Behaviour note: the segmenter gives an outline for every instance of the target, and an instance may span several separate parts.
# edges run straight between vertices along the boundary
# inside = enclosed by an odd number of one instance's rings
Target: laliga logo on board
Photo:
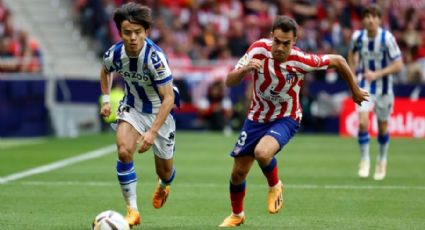
[[[392,114],[389,121],[388,128],[391,135],[393,134],[399,136],[411,136],[419,138],[425,138],[425,116],[416,116],[411,112],[407,112],[405,113],[400,113]],[[344,123],[347,131],[349,135],[353,136],[357,136],[358,132],[358,126],[359,122],[358,119],[358,115],[356,111],[352,111],[346,118]],[[369,129],[372,133],[370,134],[376,135],[378,132],[378,128],[377,119],[375,114],[368,119],[370,124]]]

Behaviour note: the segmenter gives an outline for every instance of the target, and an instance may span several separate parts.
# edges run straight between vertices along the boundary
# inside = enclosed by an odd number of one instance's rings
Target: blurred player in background
[[[379,152],[376,165],[374,177],[375,181],[384,179],[386,175],[387,157],[389,143],[388,120],[394,104],[393,81],[393,74],[401,70],[403,65],[400,50],[393,35],[388,31],[380,27],[381,23],[381,10],[377,5],[373,4],[364,9],[362,16],[362,21],[365,29],[361,30],[355,31],[352,37],[352,43],[348,58],[349,64],[353,71],[357,70],[359,83],[361,88],[368,91],[371,96],[370,101],[357,107],[359,114],[359,124],[358,141],[360,148],[361,157],[358,174],[362,178],[367,178],[369,175],[370,164],[369,149],[368,116],[370,111],[374,110],[378,121],[378,134]]]
[[[126,202],[128,211],[126,219],[130,226],[138,225],[142,221],[138,209],[136,187],[137,179],[133,162],[133,156],[138,144],[142,144],[137,152],[144,153],[152,147],[155,155],[155,166],[159,181],[152,198],[154,208],[161,208],[164,204],[170,191],[170,186],[175,176],[175,170],[173,166],[173,159],[175,143],[175,122],[170,112],[177,97],[173,89],[173,78],[165,56],[162,50],[147,37],[152,21],[150,8],[134,3],[128,3],[117,9],[114,14],[114,20],[120,34],[122,41],[112,46],[104,55],[104,66],[100,74],[100,79],[103,102],[100,113],[106,117],[110,115],[111,109],[109,95],[112,82],[112,73],[117,72],[125,79],[125,95],[119,108],[117,116],[116,143],[118,151],[118,159],[116,168],[119,182]]]
[[[219,227],[234,227],[243,223],[245,219],[243,204],[246,187],[246,177],[253,163],[257,161],[267,179],[269,187],[268,198],[268,211],[272,214],[277,213],[283,206],[283,196],[284,186],[279,178],[277,162],[275,156],[289,141],[298,130],[302,115],[302,111],[299,99],[299,93],[304,81],[305,74],[316,70],[322,70],[333,67],[337,69],[348,84],[352,94],[353,101],[358,104],[365,100],[368,94],[360,89],[355,82],[355,77],[344,58],[339,55],[318,55],[305,53],[294,46],[297,36],[297,23],[291,18],[284,16],[278,16],[273,24],[270,38],[259,40],[253,43],[231,72],[227,75],[226,86],[233,86],[238,85],[248,73],[253,73],[254,88],[253,97],[243,128],[231,154],[234,158],[234,162],[230,180],[230,194],[232,213],[221,223]]]

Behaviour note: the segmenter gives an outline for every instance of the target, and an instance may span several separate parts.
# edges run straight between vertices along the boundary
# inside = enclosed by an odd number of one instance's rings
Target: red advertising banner
[[[417,100],[413,101],[409,99],[399,98],[395,98],[395,105],[389,121],[388,128],[391,136],[406,137],[425,138],[425,100]],[[343,107],[341,113],[339,130],[341,136],[357,136],[358,130],[358,115],[356,111],[355,105],[349,97],[343,103]],[[377,120],[374,113],[370,113],[369,118],[369,133],[374,136],[376,136],[378,131]]]

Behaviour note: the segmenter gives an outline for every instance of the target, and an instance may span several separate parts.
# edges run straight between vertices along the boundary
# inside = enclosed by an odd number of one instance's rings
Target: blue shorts
[[[279,151],[285,146],[298,130],[300,126],[298,122],[288,117],[284,117],[268,123],[260,123],[254,122],[248,119],[245,120],[244,125],[242,129],[239,137],[230,155],[234,157],[245,155],[253,155],[255,147],[259,143],[260,139],[266,135],[271,136],[276,139],[280,146]]]

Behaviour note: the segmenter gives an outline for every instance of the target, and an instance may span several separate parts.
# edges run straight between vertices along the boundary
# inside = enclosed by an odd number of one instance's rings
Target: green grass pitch
[[[356,139],[333,136],[307,135],[299,134],[277,155],[280,177],[286,185],[285,197],[286,207],[276,215],[268,214],[266,205],[267,193],[267,183],[258,166],[254,165],[247,180],[247,194],[245,200],[245,211],[247,219],[242,229],[425,229],[425,141],[421,139],[391,139],[387,179],[377,182],[371,178],[363,180],[357,178],[358,150]],[[154,170],[153,155],[151,151],[141,155],[136,153],[136,170],[138,177],[138,202],[142,217],[142,225],[134,229],[218,229],[217,225],[230,213],[228,182],[233,159],[229,155],[237,136],[226,137],[221,134],[178,132],[175,160],[177,173],[168,201],[162,209],[156,210],[151,206],[151,196],[157,180]],[[112,153],[101,157],[66,166],[44,173],[32,175],[0,184],[0,230],[38,229],[89,229],[93,218],[102,211],[112,209],[124,214],[125,207],[115,174],[116,154]],[[114,144],[114,134],[102,134],[85,136],[73,139],[62,139],[52,138],[32,140],[10,140],[0,139],[0,181],[10,175],[88,152]],[[377,143],[375,138],[371,143],[372,160],[376,159]]]

